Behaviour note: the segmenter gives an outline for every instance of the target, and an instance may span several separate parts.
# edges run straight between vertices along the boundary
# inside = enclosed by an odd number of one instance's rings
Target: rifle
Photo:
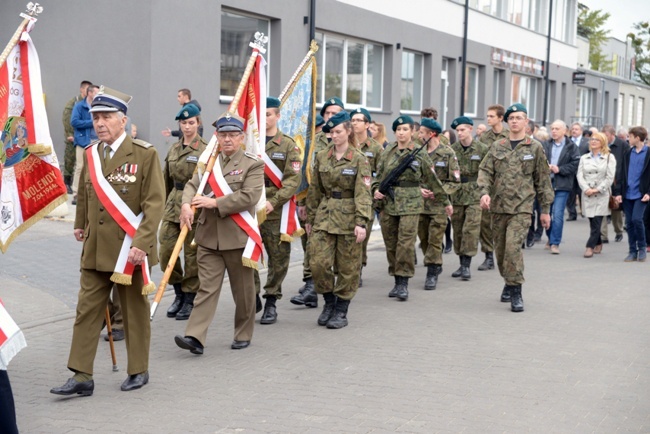
[[[427,147],[430,137],[422,146],[411,152],[401,160],[400,164],[389,173],[381,182],[378,190],[381,194],[389,196],[391,200],[394,200],[394,187],[397,183],[398,178],[402,175],[415,159],[417,154],[424,148]]]

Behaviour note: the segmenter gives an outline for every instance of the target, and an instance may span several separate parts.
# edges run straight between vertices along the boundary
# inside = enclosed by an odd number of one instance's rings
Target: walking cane
[[[113,366],[112,370],[115,372],[119,371],[117,364],[113,338],[112,331],[112,327],[110,317],[110,313],[109,308],[107,305],[105,314],[106,320],[106,325],[108,332],[109,343]]]

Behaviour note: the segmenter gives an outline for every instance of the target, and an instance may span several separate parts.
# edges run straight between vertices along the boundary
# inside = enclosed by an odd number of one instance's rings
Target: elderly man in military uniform
[[[470,118],[463,116],[457,118],[451,123],[451,127],[457,132],[458,141],[451,145],[457,157],[460,168],[460,187],[452,196],[452,202],[456,210],[452,218],[452,223],[454,234],[454,249],[460,260],[460,267],[452,273],[452,277],[467,280],[471,279],[470,267],[472,258],[476,255],[481,227],[481,209],[479,203],[480,198],[476,184],[479,166],[487,152],[487,147],[472,137],[473,122]]]
[[[78,201],[74,226],[74,237],[83,244],[81,260],[81,282],[68,366],[75,374],[63,386],[52,388],[51,393],[62,395],[80,394],[84,396],[91,396],[94,390],[93,365],[108,299],[114,282],[116,282],[123,312],[128,361],[127,370],[128,376],[121,386],[121,390],[129,391],[143,387],[149,380],[148,368],[150,337],[149,303],[147,294],[155,290],[155,284],[149,280],[149,268],[158,262],[156,233],[163,213],[164,197],[164,185],[158,154],[151,144],[133,139],[125,133],[126,113],[131,97],[115,90],[102,88],[93,101],[90,109],[93,119],[93,125],[99,140],[90,145],[83,155],[84,163],[78,189]]]
[[[453,215],[453,208],[452,204],[445,205],[448,195],[454,192],[460,180],[458,162],[454,151],[448,146],[442,144],[439,138],[442,132],[441,124],[431,118],[423,118],[418,132],[420,141],[427,144],[426,152],[433,163],[436,175],[442,184],[446,194],[442,196],[433,194],[426,186],[420,188],[424,202],[423,211],[419,218],[418,233],[424,258],[424,264],[427,268],[427,272],[424,286],[424,290],[432,290],[436,289],[439,274],[442,272],[442,245],[447,223],[447,217]]]
[[[491,210],[492,214],[494,240],[498,268],[505,282],[501,297],[501,302],[510,302],[512,312],[520,312],[524,310],[522,291],[524,265],[521,246],[526,237],[529,225],[535,197],[537,195],[541,208],[541,222],[544,228],[549,228],[550,224],[549,212],[554,196],[550,180],[550,170],[542,145],[537,141],[526,135],[525,128],[528,120],[526,107],[522,104],[517,103],[510,106],[505,113],[505,119],[510,128],[509,137],[495,142],[490,148],[479,168],[478,185],[481,195],[480,202],[481,208]]]
[[[195,354],[203,354],[206,343],[208,328],[214,318],[225,274],[228,273],[231,291],[235,302],[234,337],[231,348],[236,350],[248,347],[252,338],[255,319],[255,302],[254,265],[256,261],[245,247],[255,240],[248,235],[258,229],[249,225],[255,213],[255,206],[261,197],[264,179],[264,163],[254,155],[243,151],[242,145],[245,137],[243,132],[244,120],[235,114],[225,113],[216,121],[217,137],[221,150],[203,195],[196,196],[201,179],[197,172],[187,184],[183,193],[180,221],[182,226],[190,228],[194,221],[194,212],[191,207],[199,208],[198,225],[196,231],[197,256],[200,286],[184,335],[175,336],[176,345]]]
[[[277,321],[276,300],[282,299],[282,285],[288,270],[290,259],[292,234],[282,234],[282,220],[283,208],[293,197],[301,181],[302,156],[300,150],[292,138],[282,133],[277,126],[280,116],[280,99],[273,97],[268,97],[266,101],[266,125],[265,170],[264,182],[266,191],[266,219],[260,227],[262,238],[268,257],[268,269],[267,280],[264,286],[265,307],[259,324],[272,324]],[[294,217],[287,211],[287,218]],[[259,285],[255,288],[259,292]],[[313,297],[317,298],[314,292]]]

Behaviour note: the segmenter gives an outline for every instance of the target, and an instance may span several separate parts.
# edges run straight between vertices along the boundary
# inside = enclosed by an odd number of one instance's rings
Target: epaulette
[[[245,152],[244,155],[256,161],[258,160],[258,158],[255,154],[247,152]]]
[[[95,146],[99,144],[100,143],[102,142],[99,140],[95,140],[93,141],[88,145],[91,146]]]
[[[132,139],[132,142],[135,144],[144,148],[150,148],[154,146],[152,144],[140,139]]]
[[[296,141],[293,139],[294,138],[286,134],[282,133],[283,137],[291,140],[292,141]]]

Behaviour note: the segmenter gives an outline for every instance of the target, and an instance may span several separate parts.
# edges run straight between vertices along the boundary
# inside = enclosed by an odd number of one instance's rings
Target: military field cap
[[[430,130],[439,134],[442,132],[442,126],[435,120],[431,118],[422,118],[420,123],[421,127],[424,127]]]
[[[323,127],[323,131],[326,133],[330,132],[332,128],[337,126],[342,123],[350,121],[350,115],[345,111],[341,111],[330,118]]]
[[[195,117],[200,115],[200,109],[194,104],[188,103],[183,106],[176,116],[175,120],[185,120],[190,118]]]
[[[464,124],[473,126],[473,120],[465,116],[460,116],[453,120],[450,126],[451,126],[452,129],[456,130],[457,127]]]
[[[323,118],[320,114],[317,114],[316,117],[316,122],[315,127],[323,126],[325,123],[325,122]]]
[[[344,110],[344,105],[342,101],[337,97],[332,97],[325,101],[323,107],[322,107],[320,112],[321,116],[324,116],[325,110],[330,106],[335,105],[340,107]]]
[[[414,123],[413,119],[409,116],[407,115],[403,115],[395,119],[395,120],[392,125],[392,129],[394,132],[396,131],[398,126],[401,125],[406,124],[413,125]]]
[[[90,112],[115,112],[120,111],[126,114],[129,102],[132,100],[132,97],[119,91],[106,87],[102,85],[92,102]]]
[[[362,114],[365,118],[367,123],[372,121],[369,111],[364,108],[360,107],[361,108],[354,109],[354,110],[350,112],[350,116],[352,117],[357,114]]]
[[[218,132],[229,132],[231,131],[242,132],[244,128],[244,119],[235,114],[228,112],[226,112],[219,116],[218,120],[213,123]]]
[[[281,104],[281,102],[278,98],[274,97],[267,97],[266,100],[266,107],[269,108],[279,108]]]
[[[515,103],[508,107],[506,111],[504,116],[504,120],[507,121],[510,114],[516,112],[522,112],[527,115],[527,110],[525,106],[523,104],[519,103]]]

